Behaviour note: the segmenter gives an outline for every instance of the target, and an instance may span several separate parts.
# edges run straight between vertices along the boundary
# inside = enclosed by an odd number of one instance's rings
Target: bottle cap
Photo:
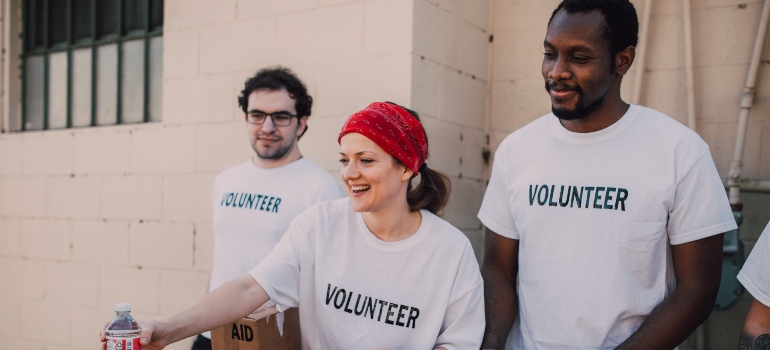
[[[131,303],[116,303],[115,306],[115,311],[118,312],[130,312],[131,310]]]

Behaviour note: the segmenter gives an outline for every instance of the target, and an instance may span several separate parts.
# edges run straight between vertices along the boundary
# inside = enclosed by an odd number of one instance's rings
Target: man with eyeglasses
[[[307,129],[307,120],[311,113],[312,99],[303,83],[288,68],[272,67],[261,70],[247,81],[237,100],[244,113],[244,123],[255,155],[243,163],[226,169],[216,177],[213,193],[213,207],[214,258],[209,287],[209,292],[233,279],[242,276],[264,259],[287,230],[292,219],[314,203],[344,197],[341,188],[330,174],[301,155],[297,142]],[[210,334],[207,332],[198,336],[193,345],[193,350],[211,349]]]

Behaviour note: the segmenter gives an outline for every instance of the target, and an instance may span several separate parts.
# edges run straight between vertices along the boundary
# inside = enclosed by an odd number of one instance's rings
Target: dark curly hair
[[[256,75],[245,81],[244,88],[238,98],[238,103],[244,113],[247,113],[248,103],[248,97],[253,91],[261,89],[276,90],[286,89],[292,99],[296,99],[295,108],[298,116],[310,117],[313,100],[312,97],[308,95],[306,87],[302,82],[290,69],[280,66],[275,66],[259,70]]]
[[[548,23],[549,27],[558,11],[562,9],[571,14],[584,12],[599,11],[604,18],[604,24],[602,25],[603,37],[610,43],[610,53],[613,57],[623,50],[630,46],[636,47],[638,43],[638,38],[639,24],[636,10],[632,3],[628,0],[563,0],[554,11]]]

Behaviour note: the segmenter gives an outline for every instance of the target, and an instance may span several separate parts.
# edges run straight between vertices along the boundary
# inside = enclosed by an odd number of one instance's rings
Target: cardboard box
[[[301,339],[298,308],[291,308],[281,313],[274,307],[263,306],[248,316],[235,323],[229,324],[211,331],[212,350],[270,350],[274,349],[289,350],[301,350]]]

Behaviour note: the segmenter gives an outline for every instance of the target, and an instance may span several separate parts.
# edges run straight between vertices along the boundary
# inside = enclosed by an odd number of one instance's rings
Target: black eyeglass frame
[[[291,125],[291,121],[293,117],[298,117],[298,115],[289,113],[290,112],[283,111],[271,113],[267,113],[255,111],[251,111],[246,114],[246,121],[251,124],[256,125],[263,125],[269,116],[272,122],[276,126],[287,126]],[[286,124],[282,124],[276,123],[275,115],[288,115],[289,117]],[[250,120],[251,117],[257,115],[264,115],[262,122],[255,122]]]

